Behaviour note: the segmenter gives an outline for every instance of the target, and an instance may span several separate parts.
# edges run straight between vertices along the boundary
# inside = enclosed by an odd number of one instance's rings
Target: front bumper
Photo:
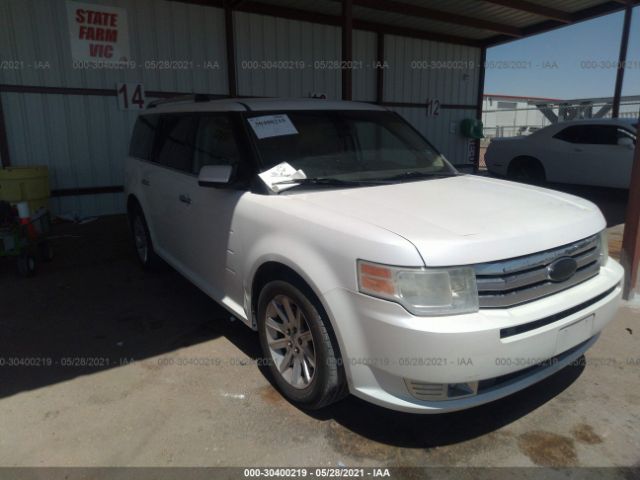
[[[598,334],[613,317],[619,304],[623,271],[618,263],[610,259],[596,277],[555,295],[509,309],[483,309],[476,313],[444,317],[415,317],[398,304],[343,289],[332,290],[324,295],[340,344],[342,357],[351,393],[378,405],[407,412],[432,413],[458,410],[493,401],[533,384],[554,373],[582,355],[596,341]],[[477,394],[461,398],[433,401],[418,399],[407,386],[413,383],[446,384],[477,382],[485,386],[498,377],[503,379],[494,386],[480,389]],[[554,362],[538,365],[550,358]]]

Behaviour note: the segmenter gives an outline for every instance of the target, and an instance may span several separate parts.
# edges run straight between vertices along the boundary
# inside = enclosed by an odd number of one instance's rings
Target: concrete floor
[[[0,358],[52,359],[53,365],[2,367],[0,371],[0,466],[211,466],[224,465],[375,466],[457,466],[640,466],[640,311],[625,305],[586,358],[586,365],[569,367],[543,382],[506,399],[465,412],[436,416],[414,416],[384,410],[351,397],[319,413],[302,412],[282,399],[253,361],[259,354],[256,335],[238,322],[231,322],[221,308],[172,270],[149,275],[139,270],[129,245],[124,217],[106,217],[87,225],[57,225],[54,242],[57,256],[52,264],[43,264],[33,279],[19,279],[10,264],[0,263]],[[66,365],[69,360],[85,357],[97,360],[98,366]]]

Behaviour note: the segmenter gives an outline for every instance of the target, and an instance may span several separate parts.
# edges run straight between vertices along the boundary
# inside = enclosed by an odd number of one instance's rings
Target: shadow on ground
[[[112,216],[84,225],[56,225],[52,242],[57,255],[52,263],[41,265],[35,277],[28,279],[18,278],[9,262],[0,262],[0,290],[2,294],[2,315],[0,319],[0,355],[4,363],[0,368],[0,398],[115,367],[132,360],[140,360],[223,336],[254,360],[260,355],[257,336],[238,321],[230,322],[227,312],[170,268],[151,274],[140,271],[130,245],[124,216]],[[304,413],[320,421],[332,420],[354,433],[384,444],[423,448],[460,442],[491,432],[531,412],[564,390],[580,375],[582,367],[568,367],[541,383],[505,399],[467,411],[435,416],[418,416],[390,411],[350,397],[324,411]]]
[[[454,444],[484,435],[511,423],[537,409],[569,387],[581,374],[584,369],[584,362],[578,361],[541,382],[506,398],[474,408],[458,412],[434,415],[419,415],[396,412],[373,405],[351,396],[341,402],[319,412],[307,412],[315,418],[322,419],[333,419],[344,427],[369,439],[384,444],[408,448],[427,448]]]
[[[0,319],[0,397],[6,396],[120,365],[126,362],[144,359],[224,335],[249,354],[256,355],[258,346],[251,333],[238,321],[231,323],[226,311],[173,270],[168,268],[152,273],[143,272],[138,266],[130,244],[125,216],[111,216],[83,225],[62,224],[54,226],[52,241],[56,257],[51,263],[38,265],[38,271],[33,278],[24,279],[17,276],[14,266],[8,261],[0,261],[0,285],[2,312]]]

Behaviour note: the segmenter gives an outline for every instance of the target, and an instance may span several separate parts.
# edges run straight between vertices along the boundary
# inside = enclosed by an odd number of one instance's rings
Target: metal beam
[[[1,92],[0,90],[0,151],[1,163],[2,167],[7,167],[11,166],[11,161],[9,151],[8,137],[6,129],[6,125],[2,103]]]
[[[480,54],[480,61],[478,77],[478,86],[476,102],[476,118],[481,121],[482,121],[484,94],[485,77],[486,69],[486,57],[487,51],[486,47],[482,47]],[[480,155],[481,139],[475,140],[474,163],[474,172],[478,172],[480,165]]]
[[[376,59],[377,63],[376,78],[376,103],[382,104],[384,100],[384,69],[384,34],[380,32],[377,32],[377,40]]]
[[[458,14],[430,8],[419,5],[405,3],[393,0],[352,0],[354,5],[384,12],[403,15],[449,23],[454,25],[465,26],[485,30],[489,30],[517,38],[522,37],[522,33],[519,28],[508,25]]]
[[[640,143],[636,142],[635,152],[630,181],[628,202],[627,206],[621,253],[621,262],[625,270],[625,278],[623,296],[626,300],[631,300],[637,292],[638,284],[638,275],[640,260]],[[637,127],[640,128],[640,122]]]
[[[633,8],[629,3],[625,9],[619,55],[613,101],[612,118],[618,118],[619,116],[620,102],[623,84],[624,75],[627,56],[629,36]]]
[[[341,57],[342,63],[341,77],[342,85],[342,100],[352,100],[352,67],[353,53],[352,49],[353,25],[352,0],[342,0],[342,17],[341,33],[342,37],[341,48],[342,53]]]
[[[225,35],[228,81],[228,85],[229,95],[235,98],[238,94],[237,88],[236,67],[236,57],[234,39],[234,33],[233,12],[230,1],[226,1],[224,9],[225,21]]]
[[[535,3],[525,0],[484,0],[484,1],[516,10],[518,10],[537,15],[566,24],[571,23],[572,17],[570,13],[554,8]]]
[[[117,96],[116,88],[108,89],[83,88],[73,87],[55,87],[26,85],[0,84],[0,92],[41,94],[93,96],[103,96],[112,97]],[[144,96],[152,98],[168,98],[186,95],[194,95],[194,92],[179,92],[146,90]],[[228,98],[227,94],[205,94],[211,97],[222,98]]]

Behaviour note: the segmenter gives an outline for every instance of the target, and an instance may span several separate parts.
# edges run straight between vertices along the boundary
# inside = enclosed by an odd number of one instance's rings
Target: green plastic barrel
[[[13,203],[24,201],[28,202],[32,214],[40,208],[48,209],[48,204],[50,193],[48,170],[47,166],[20,166],[18,167],[9,167],[0,169],[0,200],[7,201]]]

